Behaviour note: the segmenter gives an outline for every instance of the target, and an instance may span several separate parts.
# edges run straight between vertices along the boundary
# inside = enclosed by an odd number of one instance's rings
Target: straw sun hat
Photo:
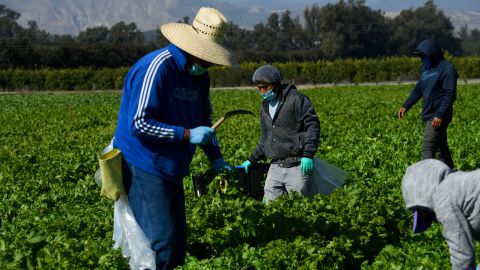
[[[198,12],[192,23],[192,25],[180,23],[168,23],[161,26],[161,32],[169,41],[188,53],[201,59],[215,64],[231,66],[233,63],[232,55],[221,45],[219,43],[223,36],[227,21],[226,17],[216,9],[212,8],[202,7]]]

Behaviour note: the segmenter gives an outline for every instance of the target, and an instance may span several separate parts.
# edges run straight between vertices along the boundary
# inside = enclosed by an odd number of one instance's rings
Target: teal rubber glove
[[[214,129],[206,126],[200,126],[190,130],[190,137],[189,139],[191,144],[197,145],[201,144],[202,145],[208,143],[212,138],[214,134]]]
[[[230,172],[234,171],[233,170],[232,166],[225,162],[223,158],[219,158],[213,161],[213,165],[215,172],[219,172],[223,169],[225,169]]]
[[[304,175],[308,175],[312,172],[313,168],[313,159],[305,157],[302,157],[300,166],[301,170]]]
[[[252,163],[248,160],[244,162],[243,162],[241,166],[244,167],[246,173],[248,173],[248,169],[250,165],[251,167]]]

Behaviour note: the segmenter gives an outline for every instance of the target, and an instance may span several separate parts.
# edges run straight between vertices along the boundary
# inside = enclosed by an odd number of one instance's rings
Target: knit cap
[[[270,84],[283,81],[282,80],[282,76],[279,70],[273,66],[271,65],[264,65],[256,70],[254,73],[252,78],[252,82],[256,84],[263,82],[264,83],[268,83]]]

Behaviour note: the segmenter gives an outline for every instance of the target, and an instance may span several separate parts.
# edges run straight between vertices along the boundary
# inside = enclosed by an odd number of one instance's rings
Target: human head
[[[413,54],[419,56],[422,60],[424,63],[426,68],[434,67],[444,58],[442,50],[440,46],[435,40],[431,39],[427,39],[420,42],[420,43],[414,51]]]
[[[282,77],[281,73],[278,69],[271,65],[264,65],[255,71],[252,77],[252,81],[256,86],[258,90],[262,95],[266,93],[271,90],[276,93],[280,88]]]
[[[202,7],[199,10],[191,25],[182,23],[168,23],[161,26],[161,32],[170,42],[189,54],[195,59],[200,59],[210,63],[231,66],[234,62],[232,55],[220,43],[223,38],[224,32],[226,26],[227,20],[224,15],[214,8]]]
[[[416,234],[427,229],[435,219],[435,214],[433,206],[433,195],[436,189],[450,171],[450,169],[447,165],[440,161],[435,159],[427,159],[416,163],[408,167],[402,181],[402,194],[407,208],[411,210],[413,214],[413,230]]]

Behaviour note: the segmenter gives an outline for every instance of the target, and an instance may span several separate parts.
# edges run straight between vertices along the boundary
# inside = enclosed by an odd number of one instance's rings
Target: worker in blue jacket
[[[113,146],[121,150],[124,160],[124,182],[134,216],[151,244],[151,248],[156,252],[156,269],[171,269],[184,263],[186,243],[186,223],[184,193],[182,180],[187,174],[197,145],[200,146],[217,171],[231,168],[222,157],[219,145],[211,125],[212,108],[209,96],[210,79],[207,70],[212,64],[232,65],[231,54],[218,43],[223,36],[227,20],[218,10],[211,8],[200,8],[192,24],[170,23],[161,26],[161,33],[172,43],[166,47],[147,54],[136,63],[126,75]]]
[[[437,42],[431,39],[428,39],[421,42],[413,53],[418,55],[424,63],[421,75],[410,95],[398,112],[398,117],[402,118],[405,114],[419,99],[423,98],[423,103],[421,116],[425,124],[424,136],[422,148],[422,159],[436,158],[437,151],[440,154],[439,159],[453,169],[454,164],[448,144],[447,139],[447,127],[452,120],[453,110],[453,104],[456,98],[457,78],[457,73],[455,68],[452,64],[445,60],[441,48]]]

